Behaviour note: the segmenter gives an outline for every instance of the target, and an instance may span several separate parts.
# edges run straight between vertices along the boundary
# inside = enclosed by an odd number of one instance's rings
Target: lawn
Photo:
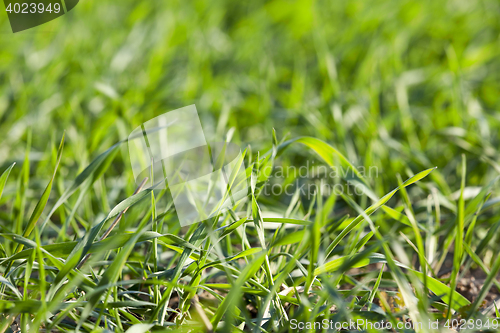
[[[178,1],[82,1],[64,16],[36,28],[13,34],[6,14],[0,13],[0,332],[296,332],[366,331],[373,332],[499,331],[500,286],[500,189],[497,182],[500,175],[500,2],[492,0],[373,0]],[[207,142],[228,141],[241,148],[247,196],[229,209],[198,223],[182,226],[172,189],[158,187],[148,178],[142,187],[133,172],[127,139],[132,131],[161,114],[195,104]]]

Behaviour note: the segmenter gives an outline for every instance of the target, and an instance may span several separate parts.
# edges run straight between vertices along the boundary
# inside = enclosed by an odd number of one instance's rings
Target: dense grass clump
[[[403,1],[334,1],[285,0],[240,2],[228,1],[83,1],[67,15],[27,32],[10,34],[6,15],[0,14],[0,270],[0,331],[27,331],[143,332],[152,331],[220,332],[357,331],[346,323],[361,322],[361,329],[371,332],[389,331],[428,332],[440,330],[498,331],[500,314],[495,302],[500,296],[499,269],[500,192],[497,183],[500,172],[499,2],[491,0]],[[154,189],[148,181],[139,188],[133,178],[125,139],[134,128],[165,112],[195,103],[208,141],[230,141],[242,146],[248,187],[247,198],[216,218],[181,228],[169,190]]]

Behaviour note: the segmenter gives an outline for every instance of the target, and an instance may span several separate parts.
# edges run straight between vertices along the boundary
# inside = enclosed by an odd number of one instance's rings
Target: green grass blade
[[[464,234],[464,194],[466,171],[466,160],[465,155],[462,155],[462,178],[460,192],[460,196],[458,202],[458,213],[456,223],[456,231],[455,244],[451,277],[450,286],[451,287],[450,298],[452,300],[454,295],[453,292],[456,288],[458,274],[461,267],[462,261],[463,246]],[[450,300],[449,306],[450,308],[447,315],[448,319],[452,318],[451,317],[451,311],[452,301]]]
[[[414,176],[408,179],[403,183],[395,189],[390,192],[383,197],[377,202],[365,210],[365,215],[369,216],[375,212],[376,210],[389,201],[392,197],[400,188],[408,186],[422,179],[432,172],[436,168],[431,168],[421,172]],[[360,223],[365,220],[364,219],[363,215],[359,215],[340,233],[328,247],[326,251],[326,257],[328,257],[335,248],[346,235],[351,231]],[[353,200],[342,194],[341,195],[344,199],[350,202]]]
[[[15,162],[12,164],[5,170],[4,171],[0,177],[0,199],[1,199],[4,188],[9,175],[12,169],[15,165],[16,164]]]
[[[42,213],[48,201],[52,187],[62,156],[63,151],[65,134],[63,134],[58,150],[56,164],[54,168],[54,171],[51,178],[35,208],[30,218],[25,230],[24,229],[23,237],[29,237]],[[16,253],[22,250],[23,246],[19,245],[16,250]]]
[[[76,178],[70,187],[62,194],[44,220],[41,226],[41,232],[43,231],[46,225],[50,218],[59,207],[86,181],[90,178],[90,183],[92,183],[97,179],[107,170],[115,156],[121,143],[119,142],[101,154],[88,165]]]

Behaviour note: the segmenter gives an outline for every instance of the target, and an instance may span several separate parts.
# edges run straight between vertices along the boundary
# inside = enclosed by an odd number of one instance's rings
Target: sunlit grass
[[[392,323],[423,323],[422,332],[432,331],[427,323],[438,320],[442,329],[448,319],[489,321],[484,331],[497,331],[491,322],[498,314],[500,260],[498,254],[500,152],[498,17],[499,4],[494,1],[360,1],[320,2],[275,0],[271,2],[230,2],[82,1],[70,14],[27,33],[1,34],[0,48],[0,331],[96,331],[139,332],[168,330],[269,332],[294,331],[290,323],[342,322],[359,319]],[[169,191],[144,188],[137,192],[124,139],[142,123],[165,112],[196,103],[208,141],[230,140],[245,150],[248,188],[248,199],[215,219],[181,228]],[[349,192],[333,193],[312,186],[325,181]],[[5,15],[0,15],[0,30],[10,32]],[[272,193],[273,184],[292,192]],[[323,170],[343,171],[332,177]]]

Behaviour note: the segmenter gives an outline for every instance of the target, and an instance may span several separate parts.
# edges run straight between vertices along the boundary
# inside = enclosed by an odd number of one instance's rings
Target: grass
[[[211,2],[107,1],[83,1],[65,16],[27,32],[11,34],[6,15],[0,14],[0,263],[0,331],[41,331],[130,332],[167,331],[274,332],[297,331],[296,323],[331,321],[335,324],[360,319],[389,323],[399,331],[398,324],[424,324],[407,332],[438,331],[428,323],[439,322],[439,330],[446,331],[447,320],[475,320],[469,331],[477,331],[479,319],[483,331],[497,332],[492,320],[499,316],[499,229],[500,115],[500,80],[498,2],[490,0],[406,1],[293,1]],[[247,200],[215,219],[180,228],[169,190],[136,189],[125,139],[134,128],[163,112],[196,103],[208,141],[231,140],[244,149],[249,189]],[[323,183],[344,190],[331,194]]]

